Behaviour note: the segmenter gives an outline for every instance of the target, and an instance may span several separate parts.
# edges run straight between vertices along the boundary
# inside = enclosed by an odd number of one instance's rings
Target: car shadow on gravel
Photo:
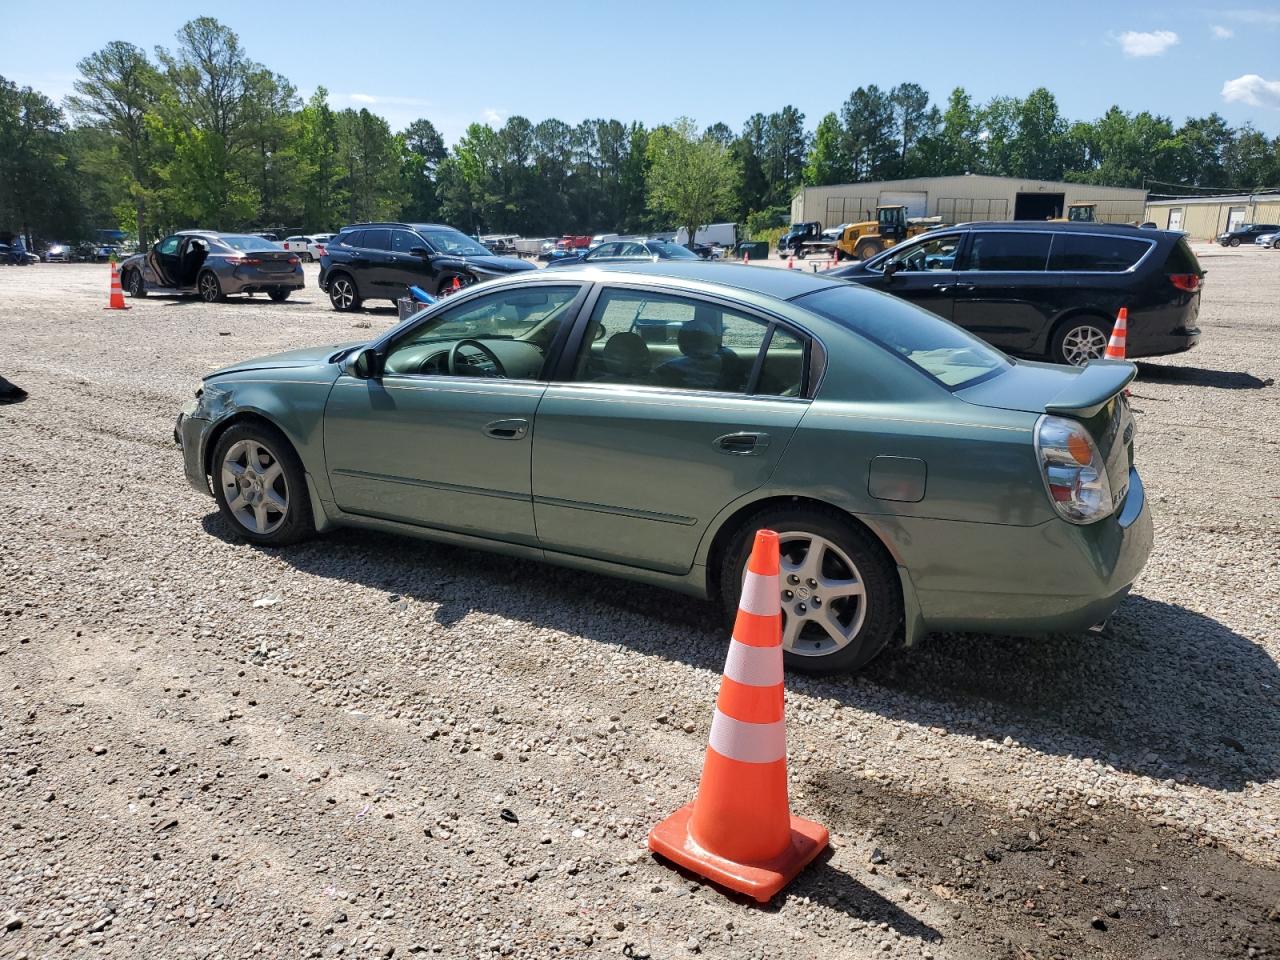
[[[1045,753],[1096,759],[1123,771],[1234,792],[1280,776],[1280,668],[1261,647],[1215,620],[1182,607],[1131,595],[1113,617],[1110,634],[1025,638],[978,635],[929,635],[913,648],[888,650],[858,676],[788,676],[789,689],[926,726],[1000,743],[1006,738]],[[290,548],[266,551],[304,572],[432,605],[433,621],[451,628],[475,610],[710,670],[721,671],[727,639],[713,604],[654,587],[478,551],[346,528]],[[233,542],[230,528],[216,511],[201,521],[208,534]]]
[[[1232,390],[1265,388],[1274,384],[1273,378],[1263,379],[1245,372],[1222,371],[1195,367],[1146,363],[1138,360],[1138,386],[1145,382],[1155,382],[1210,387]]]
[[[300,306],[317,306],[317,301],[297,299],[291,298],[280,302],[272,301],[269,297],[263,296],[252,297],[235,295],[213,304],[207,304],[199,296],[177,296],[170,298],[164,298],[164,306],[169,307],[178,307],[198,304],[204,306],[235,306],[239,305],[287,307]]]

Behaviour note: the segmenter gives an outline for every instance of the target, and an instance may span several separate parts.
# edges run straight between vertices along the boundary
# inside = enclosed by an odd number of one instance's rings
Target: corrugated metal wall
[[[1196,239],[1213,240],[1228,227],[1233,211],[1238,212],[1240,222],[1280,223],[1280,198],[1263,202],[1225,201],[1218,203],[1197,203],[1148,205],[1144,218],[1164,229],[1180,229]],[[1181,222],[1177,222],[1180,214]]]

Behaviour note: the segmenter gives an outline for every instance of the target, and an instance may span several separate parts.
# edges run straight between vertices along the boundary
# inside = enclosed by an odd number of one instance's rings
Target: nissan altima
[[[780,533],[785,652],[789,667],[812,671],[858,669],[897,636],[909,644],[927,631],[1072,632],[1103,622],[1126,595],[1152,548],[1152,526],[1134,456],[1134,422],[1123,392],[1136,370],[1129,362],[1095,361],[1078,368],[1014,360],[958,327],[897,298],[831,278],[750,266],[674,261],[612,267],[570,267],[497,279],[435,304],[370,342],[300,350],[240,363],[206,376],[174,428],[191,485],[213,498],[235,532],[252,543],[280,546],[341,525],[399,532],[656,584],[711,599],[733,615],[754,531],[767,527]]]

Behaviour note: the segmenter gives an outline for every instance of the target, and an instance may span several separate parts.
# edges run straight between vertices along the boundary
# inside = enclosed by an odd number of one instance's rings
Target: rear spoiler
[[[1064,414],[1082,418],[1095,416],[1109,400],[1120,392],[1136,377],[1137,367],[1131,362],[1114,360],[1094,360],[1085,365],[1070,384],[1043,406],[1047,414]]]

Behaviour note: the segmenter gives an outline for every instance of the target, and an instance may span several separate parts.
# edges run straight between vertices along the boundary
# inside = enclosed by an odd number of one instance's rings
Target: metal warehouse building
[[[1280,224],[1280,193],[1208,197],[1188,197],[1148,202],[1144,219],[1154,222],[1158,227],[1184,231],[1194,238],[1212,240],[1220,234],[1250,223],[1263,223]]]
[[[874,219],[877,205],[905,205],[910,217],[936,216],[949,223],[991,220],[1045,220],[1064,216],[1068,203],[1097,203],[1096,218],[1103,222],[1139,222],[1143,219],[1146,190],[970,174],[802,188],[792,199],[791,222],[819,221],[826,227]]]

